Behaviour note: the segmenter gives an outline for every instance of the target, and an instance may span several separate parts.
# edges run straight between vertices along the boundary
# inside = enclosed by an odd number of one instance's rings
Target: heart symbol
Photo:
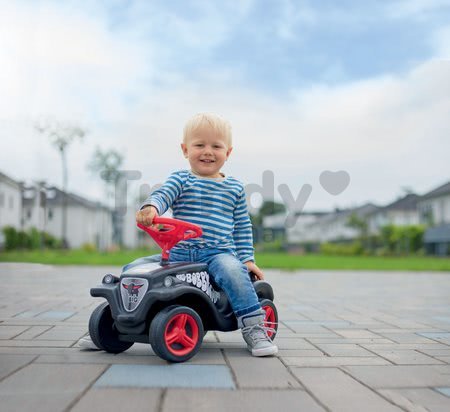
[[[343,192],[348,186],[350,182],[350,175],[346,171],[340,170],[342,171],[333,172],[329,171],[325,171],[321,173],[319,179],[320,183],[324,190],[331,194],[335,196]]]

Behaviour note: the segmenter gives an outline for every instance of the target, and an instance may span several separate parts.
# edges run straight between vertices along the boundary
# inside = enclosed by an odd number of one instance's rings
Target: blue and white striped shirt
[[[221,180],[200,177],[187,170],[181,170],[171,174],[165,183],[158,189],[149,195],[143,205],[153,205],[161,216],[171,207],[174,218],[190,222],[199,225],[204,232],[201,237],[179,242],[178,245],[182,247],[230,249],[236,252],[241,262],[254,261],[254,254],[251,223],[247,208],[244,188],[242,183],[233,177],[226,177]]]

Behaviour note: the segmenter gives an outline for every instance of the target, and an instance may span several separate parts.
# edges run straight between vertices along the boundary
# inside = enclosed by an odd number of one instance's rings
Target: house
[[[66,231],[68,246],[72,248],[78,248],[87,243],[95,244],[101,251],[112,245],[112,215],[110,210],[98,202],[91,201],[73,193],[65,193],[54,186],[47,186],[41,182],[32,185],[23,187],[22,210],[22,226],[24,230],[34,227],[41,231],[47,232],[60,239],[64,236],[62,227],[64,196],[66,196],[67,208],[67,227]]]
[[[420,198],[417,194],[410,193],[405,196],[400,198],[388,205],[380,208],[367,216],[368,229],[369,233],[374,235],[379,234],[381,227],[388,225],[402,226],[415,225],[419,224],[419,213],[417,208],[417,204]]]
[[[435,254],[443,256],[450,255],[450,181],[423,195],[418,204],[419,219],[421,223],[429,226],[424,235],[424,240],[425,248],[428,253]]]
[[[19,230],[21,221],[22,198],[21,193],[21,184],[0,171],[0,230],[6,226],[12,226]]]
[[[3,229],[4,227],[11,226],[17,229],[20,228],[21,220],[22,197],[21,194],[21,184],[0,171],[0,249],[4,246],[5,238],[4,240]]]
[[[316,216],[315,218],[309,217],[309,222],[307,216],[288,232],[288,243],[293,244],[305,244],[317,246],[325,242],[345,242],[350,241],[359,236],[358,230],[348,225],[349,219],[353,213],[362,220],[366,220],[368,216],[379,208],[371,203],[369,203],[359,207],[348,209],[335,209],[333,212]]]

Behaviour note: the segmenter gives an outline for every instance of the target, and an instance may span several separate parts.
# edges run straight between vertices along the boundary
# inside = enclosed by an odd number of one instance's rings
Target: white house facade
[[[425,247],[428,253],[445,256],[450,254],[450,182],[447,182],[423,196],[418,203],[418,210],[421,223],[425,224],[429,226],[425,233],[424,238]]]
[[[0,233],[2,228],[9,226],[19,228],[21,223],[22,196],[21,193],[21,184],[8,176],[0,172]]]
[[[112,242],[112,226],[111,211],[99,203],[91,201],[72,193],[67,193],[67,222],[66,239],[70,248],[78,248],[85,244],[90,243],[103,250],[111,246]],[[64,192],[55,187],[47,187],[37,184],[32,186],[25,187],[23,191],[22,226],[24,230],[34,227],[39,230],[47,232],[60,239],[64,236],[62,225],[63,214]]]

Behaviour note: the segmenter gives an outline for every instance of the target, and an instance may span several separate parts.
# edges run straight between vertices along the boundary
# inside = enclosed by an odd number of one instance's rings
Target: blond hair
[[[215,114],[209,113],[198,113],[188,120],[184,128],[183,133],[183,143],[186,143],[188,138],[197,130],[202,128],[206,126],[212,128],[214,131],[225,139],[228,145],[228,147],[232,147],[232,136],[231,127],[230,123],[221,117]]]

